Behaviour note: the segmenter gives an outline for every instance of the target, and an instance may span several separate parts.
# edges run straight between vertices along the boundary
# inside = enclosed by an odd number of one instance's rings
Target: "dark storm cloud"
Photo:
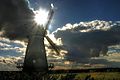
[[[73,24],[75,25],[68,24],[66,25],[62,28],[55,31],[54,34],[56,38],[61,38],[62,42],[63,42],[63,46],[65,46],[65,48],[68,52],[69,53],[65,56],[69,59],[77,60],[78,62],[78,60],[93,57],[99,57],[100,54],[106,55],[106,54],[108,50],[108,46],[113,45],[119,44],[120,40],[120,25],[116,23],[110,22],[112,21],[106,22],[108,21],[104,21],[94,20],[96,21],[86,22],[81,22],[78,24]]]
[[[9,37],[11,39],[20,39],[24,38],[28,35],[29,35],[32,29],[33,23],[33,17],[34,13],[33,12],[30,8],[29,6],[29,2],[26,0],[0,0],[0,30],[4,32],[3,33],[2,35],[6,37]]]

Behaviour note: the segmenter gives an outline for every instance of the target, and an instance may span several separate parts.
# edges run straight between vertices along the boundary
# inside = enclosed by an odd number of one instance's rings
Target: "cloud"
[[[82,22],[74,24],[67,24],[61,28],[58,29],[51,34],[49,34],[52,40],[58,45],[59,45],[62,50],[61,49],[61,53],[65,54],[65,58],[69,60],[72,60],[84,62],[86,59],[86,62],[89,62],[89,59],[92,57],[99,57],[100,54],[106,55],[106,54],[108,51],[108,46],[119,44],[120,40],[120,35],[119,37],[120,31],[120,25],[119,21],[114,23],[115,22],[109,21],[102,21],[97,20],[93,21],[87,22]],[[22,56],[25,52],[24,53],[26,46],[25,48],[24,44],[18,41],[10,41],[9,39],[16,39],[22,40],[28,36],[30,36],[35,27],[34,27],[35,25],[33,20],[34,14],[32,10],[29,6],[29,2],[26,0],[1,0],[0,3],[0,35],[1,35],[8,38],[10,38],[8,39],[4,38],[0,38],[0,55],[5,57],[10,56],[19,57],[17,56]],[[46,42],[47,48],[47,53],[49,57],[53,55],[48,53],[52,53],[54,54],[55,52],[51,50],[47,43]]]
[[[27,43],[23,41],[15,40],[11,40],[8,38],[0,37],[0,71],[13,71],[20,70],[16,68],[17,64],[17,63],[21,62],[19,63],[24,63],[25,54],[27,45]],[[61,58],[58,56],[57,57],[55,51],[51,49],[51,48],[48,44],[49,43],[46,43],[46,41],[45,40],[46,45],[47,45],[46,48],[47,57],[49,64],[53,59],[56,63],[57,62],[59,61],[57,60]],[[66,51],[62,50],[61,49],[61,54],[63,54],[67,53]],[[60,41],[56,40],[57,43]]]
[[[20,41],[16,40],[12,41],[7,38],[0,37],[0,71],[17,71],[20,69],[17,69],[17,66],[16,68],[18,60],[22,60],[20,59],[24,60],[25,50],[26,50],[26,46],[25,42]]]
[[[17,41],[19,40],[12,41],[6,38],[4,38],[0,37],[0,71],[19,71],[18,67],[17,69],[16,67],[18,62],[22,62],[23,64],[24,60],[24,54],[26,49],[26,45],[25,42]],[[78,62],[78,63],[74,64],[69,64],[74,66],[76,65],[81,66],[78,64],[79,63],[83,64],[87,64],[85,63],[90,64],[88,63],[93,64],[101,64],[105,66],[114,67],[120,67],[120,59],[119,61],[120,55],[120,46],[118,45],[114,46],[109,46],[108,51],[108,56],[103,56],[91,58],[82,58],[79,56],[75,58],[74,56],[72,58],[72,55],[70,56],[69,60],[71,59],[76,61],[74,62]],[[63,58],[53,55],[56,53],[52,50],[48,48],[50,47],[46,47],[47,52],[48,56],[47,54],[48,61],[49,63],[53,62],[51,63],[55,63],[56,68],[57,66],[61,67],[65,66],[66,61],[65,58]],[[63,50],[61,50],[61,53],[65,54],[70,54],[67,51]],[[67,64],[66,67],[63,68],[67,68]],[[88,57],[87,54],[86,56]],[[70,55],[66,55],[68,56]],[[73,54],[74,55],[74,52]]]
[[[9,39],[0,37],[0,56],[5,57],[10,57],[8,56],[15,57],[19,57],[24,55],[25,53],[26,47],[25,42],[19,41],[18,40],[14,41],[10,41]]]
[[[16,66],[18,65],[16,64],[20,58],[21,57],[14,57],[10,58],[0,57],[0,71],[19,71],[19,70]]]
[[[85,61],[85,59],[89,61],[90,58],[93,57],[99,57],[99,55],[107,55],[108,50],[108,46],[115,45],[120,43],[120,26],[118,22],[107,21],[93,20],[95,21],[83,22],[78,23],[80,24],[75,23],[77,24],[71,24],[69,23],[62,27],[63,28],[58,28],[57,30],[53,32],[53,34],[57,39],[60,38],[62,43],[63,43],[63,46],[68,53],[66,56],[67,59],[72,60],[78,61],[78,60],[80,61],[84,59]]]
[[[24,59],[26,50],[27,43],[26,43],[23,41],[15,40],[11,40],[7,38],[1,37],[0,38],[0,71],[18,71],[20,70],[16,67],[17,65],[17,63],[24,63]],[[58,62],[58,56],[55,56],[55,52],[53,50],[49,49],[50,48],[46,46],[46,51],[48,59],[49,64],[53,59],[55,62]],[[62,51],[60,52],[64,53],[66,52]]]
[[[114,52],[110,53],[112,52],[108,52],[108,56],[102,56],[94,58],[91,59],[90,63],[93,64],[103,64],[107,67],[112,67],[117,68],[115,67],[120,67],[120,58],[119,60],[120,56],[120,51],[119,53],[115,52],[117,53]],[[115,47],[115,46],[114,45],[114,47]],[[120,49],[120,46],[119,47]]]
[[[2,36],[7,37],[11,39],[21,39],[25,38],[31,34],[31,30],[32,31],[34,26],[33,19],[34,14],[31,8],[30,8],[28,0],[1,0],[0,3],[0,29],[2,32]]]
[[[0,71],[18,71],[20,70],[16,67],[18,62],[18,61],[22,60],[22,62],[23,62],[25,54],[26,46],[25,42],[16,40],[12,41],[10,39],[6,38],[0,37]]]

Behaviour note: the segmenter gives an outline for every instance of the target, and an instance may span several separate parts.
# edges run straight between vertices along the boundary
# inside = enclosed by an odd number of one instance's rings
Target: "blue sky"
[[[59,27],[61,27],[68,23],[78,23],[82,21],[90,21],[94,20],[98,19],[96,20],[114,21],[119,21],[120,19],[120,0],[29,0],[31,5],[31,7],[34,7],[32,8],[38,9],[39,7],[48,8],[51,2],[52,3],[57,7],[57,10],[55,11],[53,27],[52,30],[54,30]]]

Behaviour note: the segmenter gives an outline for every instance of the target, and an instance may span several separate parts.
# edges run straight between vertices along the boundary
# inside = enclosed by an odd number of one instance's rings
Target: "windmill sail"
[[[59,52],[60,50],[59,49],[48,36],[45,36],[45,37],[52,47],[56,52],[58,56],[60,53]]]
[[[44,34],[45,36],[47,32],[46,32],[51,21],[54,13],[54,7],[52,5],[48,15],[48,19],[46,20],[48,20],[45,26],[45,30]]]

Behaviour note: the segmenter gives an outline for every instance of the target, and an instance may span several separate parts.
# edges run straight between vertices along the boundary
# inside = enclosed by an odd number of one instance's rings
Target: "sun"
[[[47,11],[43,9],[38,9],[40,10],[35,11],[34,21],[39,25],[45,25],[47,23],[48,17],[48,11]]]

